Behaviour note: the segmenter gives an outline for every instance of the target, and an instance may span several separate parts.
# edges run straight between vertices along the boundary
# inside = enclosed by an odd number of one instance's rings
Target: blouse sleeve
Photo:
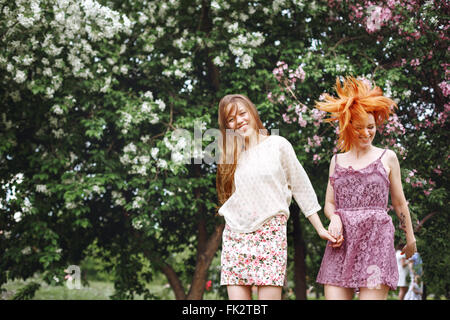
[[[282,166],[287,180],[288,186],[291,190],[293,196],[306,218],[319,211],[321,207],[318,202],[316,194],[306,172],[300,163],[291,144],[288,140],[284,139],[280,149]]]

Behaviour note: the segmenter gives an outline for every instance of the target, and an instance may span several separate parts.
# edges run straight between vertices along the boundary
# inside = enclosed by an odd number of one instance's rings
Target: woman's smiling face
[[[365,148],[371,145],[375,136],[376,132],[376,124],[375,119],[373,115],[369,113],[366,119],[364,120],[352,123],[353,127],[358,131],[358,138],[356,142],[355,141],[355,146],[361,148]]]
[[[243,104],[238,102],[236,110],[226,110],[229,111],[227,120],[227,124],[230,129],[234,129],[240,134],[244,136],[250,136],[254,130],[254,120],[251,115]],[[227,107],[231,109],[231,106]]]

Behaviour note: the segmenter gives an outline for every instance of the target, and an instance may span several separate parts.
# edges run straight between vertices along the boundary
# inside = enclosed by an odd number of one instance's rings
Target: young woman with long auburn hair
[[[312,224],[321,238],[333,242],[337,242],[323,226],[317,213],[321,208],[307,174],[299,162],[289,141],[280,136],[268,134],[259,117],[256,107],[248,98],[242,95],[233,94],[223,97],[219,104],[219,123],[222,140],[220,144],[221,157],[217,171],[216,186],[221,207],[217,212],[225,218],[226,224],[223,235],[221,262],[221,285],[226,285],[229,299],[251,299],[251,286],[258,286],[258,299],[281,299],[282,287],[285,281],[287,254],[286,227],[292,195],[304,214]]]

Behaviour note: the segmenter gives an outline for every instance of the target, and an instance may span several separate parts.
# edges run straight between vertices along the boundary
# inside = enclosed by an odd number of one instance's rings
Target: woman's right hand
[[[329,234],[338,241],[334,243],[330,245],[334,248],[340,247],[342,244],[344,239],[343,234],[343,226],[339,215],[335,214],[333,214],[330,219],[330,223],[328,229]]]
[[[328,231],[326,229],[322,227],[323,228],[318,229],[317,232],[320,238],[324,240],[327,240],[334,244],[336,243],[336,239],[332,237]]]

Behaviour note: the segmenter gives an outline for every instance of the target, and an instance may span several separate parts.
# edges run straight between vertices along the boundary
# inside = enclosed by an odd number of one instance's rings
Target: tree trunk
[[[199,241],[196,265],[192,281],[188,294],[186,294],[182,283],[172,266],[166,263],[161,263],[161,270],[166,277],[175,295],[176,300],[202,300],[207,278],[208,270],[221,242],[223,230],[225,225],[221,224],[215,227],[213,234],[207,240],[206,235],[206,226],[201,220],[199,223]],[[159,258],[153,256],[152,260],[156,262],[160,262]],[[150,256],[147,252],[147,256],[150,257]]]
[[[182,284],[178,276],[170,265],[164,263],[161,269],[167,278],[172,289],[175,295],[176,300],[184,300],[186,299],[186,295]]]
[[[213,233],[208,240],[203,240],[205,243],[199,243],[199,248],[204,248],[204,250],[198,253],[196,266],[190,289],[186,299],[191,300],[198,300],[202,299],[207,279],[208,270],[221,242],[222,237],[222,233],[225,225],[221,224],[216,226]],[[206,227],[200,223],[199,226],[199,233],[206,234]],[[199,234],[199,241],[206,238]]]
[[[302,234],[299,215],[300,211],[297,205],[292,206],[291,215],[293,221],[294,229],[293,233],[294,243],[294,276],[295,290],[296,300],[307,300],[306,289],[306,265],[305,261],[306,251],[304,240]]]

